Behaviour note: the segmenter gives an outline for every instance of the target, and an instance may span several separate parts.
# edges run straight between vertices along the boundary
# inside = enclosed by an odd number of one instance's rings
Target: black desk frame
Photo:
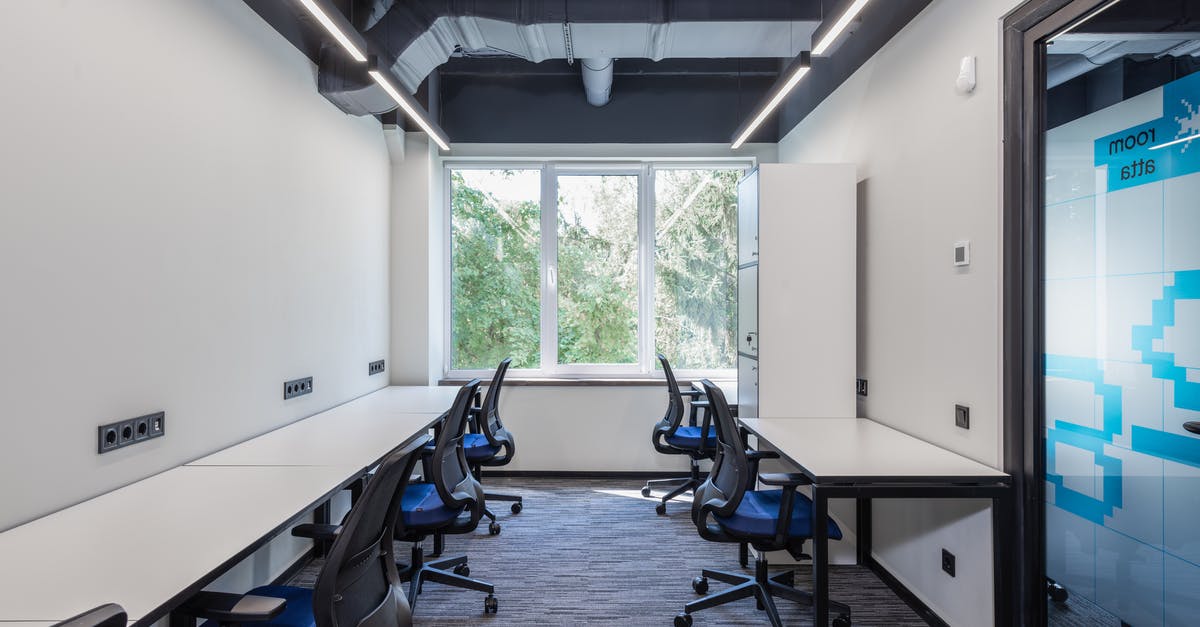
[[[1011,528],[1012,489],[1010,477],[994,478],[965,476],[895,477],[850,476],[842,477],[819,477],[807,469],[801,462],[780,451],[781,455],[812,481],[811,496],[813,503],[813,601],[814,625],[822,627],[829,624],[829,547],[826,525],[817,523],[828,518],[828,499],[854,498],[856,502],[857,561],[861,566],[878,567],[871,555],[872,500],[878,498],[915,499],[919,498],[990,499],[992,508],[993,582],[994,624],[998,627],[1012,624],[1008,573],[1011,569],[1011,552],[1004,547],[1012,547]],[[753,433],[742,427],[743,433]]]

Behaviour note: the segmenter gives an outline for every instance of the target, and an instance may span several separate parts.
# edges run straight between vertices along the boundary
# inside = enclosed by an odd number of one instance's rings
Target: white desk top
[[[388,452],[429,429],[439,416],[450,408],[459,388],[450,386],[394,386],[379,390],[339,406],[264,434],[191,462],[190,466],[225,466],[350,465],[366,467],[383,458]]]
[[[456,386],[390,386],[359,398],[335,409],[354,408],[372,411],[386,411],[400,413],[421,413],[432,412],[441,413],[449,410],[460,388]]]
[[[0,534],[0,621],[59,621],[111,601],[123,605],[132,621],[143,619],[197,582],[208,583],[224,565],[235,563],[267,537],[284,528],[286,523],[315,505],[360,470],[362,466],[244,467],[179,467],[20,526]]]
[[[416,413],[394,413],[347,409],[343,407],[302,420],[191,462],[189,466],[301,466],[308,465],[369,467],[400,445],[427,431],[440,416],[440,412]]]
[[[801,467],[815,482],[841,482],[853,479],[871,479],[882,482],[898,482],[932,479],[994,480],[1008,478],[1007,474],[985,465],[868,419],[858,418],[747,418],[739,420],[746,429],[768,442],[790,461]]]
[[[738,399],[738,388],[737,381],[712,381],[722,392],[726,398],[726,401],[732,406],[736,406]],[[703,387],[698,379],[691,384],[693,389],[703,393]]]

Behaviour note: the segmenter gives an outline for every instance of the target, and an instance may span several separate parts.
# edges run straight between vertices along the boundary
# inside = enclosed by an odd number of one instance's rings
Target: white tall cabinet
[[[856,305],[856,172],[853,164],[762,164],[740,181],[738,193],[738,393],[739,415],[749,417],[853,417],[857,414],[855,397],[857,312]]]

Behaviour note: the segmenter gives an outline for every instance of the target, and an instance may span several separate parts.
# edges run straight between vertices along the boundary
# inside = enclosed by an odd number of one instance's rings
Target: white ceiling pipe
[[[589,58],[581,60],[583,83],[588,103],[594,106],[599,107],[606,105],[610,99],[613,76],[613,58]]]

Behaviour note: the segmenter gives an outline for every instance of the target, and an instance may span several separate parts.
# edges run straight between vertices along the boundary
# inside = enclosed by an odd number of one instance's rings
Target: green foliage
[[[452,361],[454,369],[493,369],[503,358],[511,356],[515,368],[536,368],[540,366],[540,210],[538,202],[502,200],[467,183],[461,171],[453,171],[451,184],[452,240]],[[519,174],[505,170],[500,177],[510,180]]]
[[[637,176],[621,175],[617,176],[564,176],[559,178],[558,251],[558,333],[559,337],[558,360],[560,364],[628,364],[637,362],[638,295]]]
[[[656,350],[668,356],[674,367],[703,369],[732,368],[736,366],[736,292],[737,258],[736,244],[737,212],[736,186],[741,170],[661,170],[656,173],[655,296]]]
[[[518,368],[540,367],[540,209],[535,192],[515,201],[511,192],[520,177],[538,176],[536,171],[463,172],[452,171],[452,362],[454,369],[488,369],[510,354]],[[681,368],[734,368],[736,358],[736,185],[740,170],[679,169],[656,172],[655,279],[655,346]],[[564,364],[627,364],[637,362],[639,260],[636,176],[565,176],[559,176],[558,251],[558,362]]]

